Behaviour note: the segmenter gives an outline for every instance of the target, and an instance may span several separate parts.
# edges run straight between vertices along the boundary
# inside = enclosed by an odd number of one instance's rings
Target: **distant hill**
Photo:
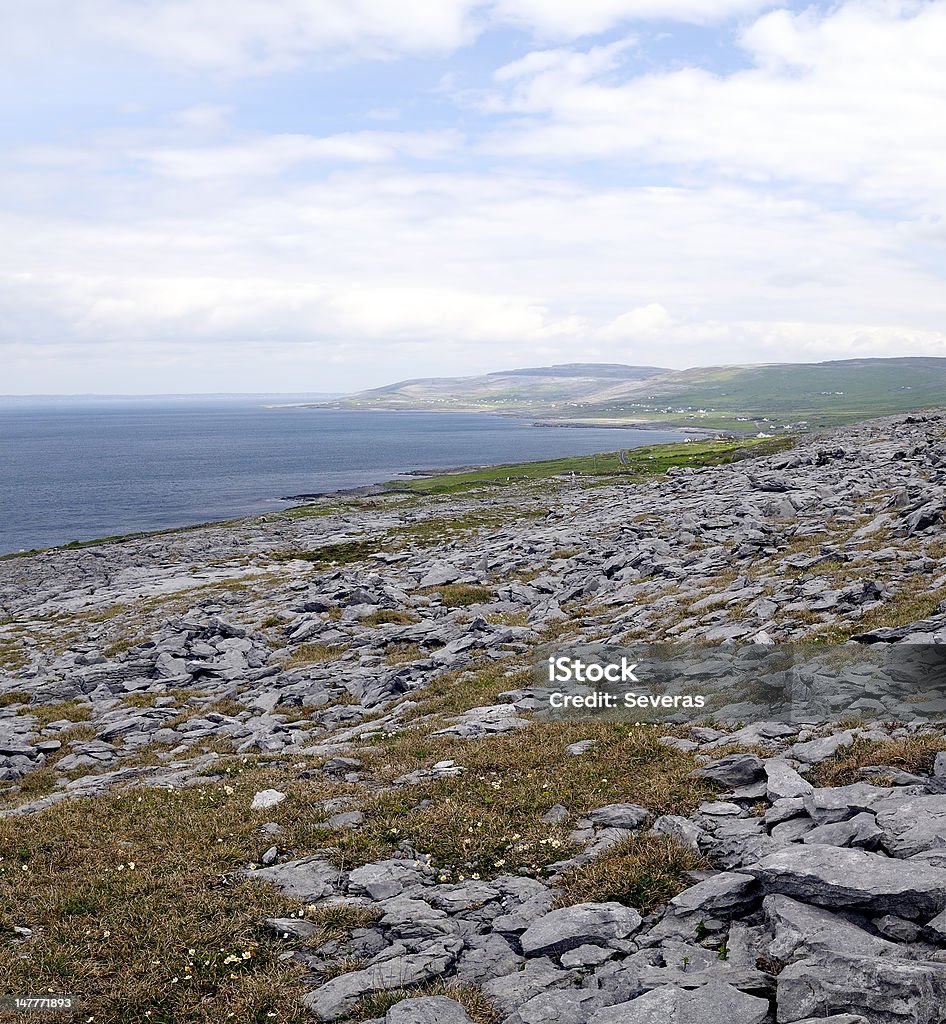
[[[608,424],[672,425],[753,432],[836,425],[882,415],[946,405],[946,357],[907,357],[839,360],[822,362],[699,367],[678,371],[655,367],[579,363],[509,370],[476,376],[406,380],[349,396],[331,404],[336,407],[355,408],[501,412],[581,425]]]
[[[601,364],[574,363],[545,367],[512,369],[472,377],[421,378],[402,381],[349,396],[338,403],[347,407],[400,408],[422,409],[446,406],[453,409],[548,407],[553,409],[563,402],[604,397],[617,385],[632,386],[673,372],[664,368]]]

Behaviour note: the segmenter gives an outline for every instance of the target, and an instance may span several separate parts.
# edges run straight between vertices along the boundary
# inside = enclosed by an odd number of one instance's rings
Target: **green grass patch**
[[[696,466],[717,465],[785,450],[794,444],[794,438],[787,435],[775,438],[745,438],[737,440],[705,440],[663,445],[654,445],[614,452],[514,464],[504,464],[455,473],[445,473],[406,482],[393,482],[385,486],[392,491],[408,490],[417,493],[451,493],[486,486],[501,486],[558,477],[590,478],[594,480],[611,479],[631,482],[662,474],[672,466]]]
[[[450,737],[432,737],[429,730],[399,734],[365,751],[363,757],[382,782],[447,758],[458,759],[467,769],[462,775],[369,797],[362,806],[367,820],[360,829],[331,835],[341,861],[348,867],[392,855],[406,839],[416,850],[431,855],[439,877],[451,881],[478,876],[486,878],[509,872],[541,874],[548,865],[570,853],[568,839],[574,818],[552,826],[540,819],[553,804],[562,803],[575,817],[603,804],[637,801],[657,813],[689,813],[714,790],[687,777],[695,763],[690,755],[674,751],[658,742],[660,734],[654,727],[588,723],[534,723],[529,729],[476,742],[459,742]],[[569,757],[563,750],[570,743],[590,737],[599,742],[581,757]],[[413,810],[421,799],[430,799],[433,805],[421,811]]]
[[[285,549],[272,552],[271,556],[274,560],[282,562],[296,560],[306,561],[318,566],[347,564],[361,561],[380,551],[381,543],[373,538],[329,544],[315,549]]]
[[[681,844],[672,837],[643,834],[632,836],[614,845],[602,857],[567,874],[562,881],[562,905],[596,902],[618,901],[647,913],[664,904],[691,884],[685,877],[685,872],[711,867],[706,858]]]
[[[321,663],[337,659],[346,649],[345,647],[328,645],[317,643],[304,643],[292,649],[290,656],[283,662],[283,669],[289,669],[305,665]]]
[[[462,584],[447,584],[428,589],[428,593],[436,593],[440,595],[442,605],[451,608],[459,608],[488,602],[494,598],[494,592],[490,588],[476,585]]]

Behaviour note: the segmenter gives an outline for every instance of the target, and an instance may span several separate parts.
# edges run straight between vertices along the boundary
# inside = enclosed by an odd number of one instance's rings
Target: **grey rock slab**
[[[565,806],[560,804],[554,804],[541,818],[542,822],[548,824],[555,824],[568,818],[570,813]]]
[[[862,910],[877,914],[894,913],[909,918],[934,914],[946,907],[946,869],[928,866],[915,861],[902,861],[859,850],[813,845],[794,845],[777,851],[742,869],[757,878],[766,892],[792,896],[817,905]]]
[[[924,930],[934,941],[942,943],[946,942],[946,909],[925,924]]]
[[[482,986],[482,991],[503,1015],[507,1016],[541,992],[570,988],[574,985],[579,976],[575,971],[558,969],[551,960],[544,956],[526,961],[524,969],[485,982]]]
[[[326,819],[322,823],[325,828],[353,828],[362,824],[366,818],[362,811],[352,810],[335,814]]]
[[[438,976],[450,967],[456,957],[447,952],[411,953],[394,957],[363,969],[337,976],[303,997],[302,1003],[324,1020],[332,1021],[347,1014],[361,998],[374,992],[421,984]]]
[[[800,798],[812,792],[814,787],[806,780],[784,759],[772,758],[764,761],[764,768],[766,775],[766,795],[769,801],[773,802],[780,799]]]
[[[790,748],[790,755],[797,760],[811,764],[818,763],[831,757],[840,749],[851,745],[854,741],[854,734],[848,730],[833,735],[804,742],[796,743]]]
[[[803,797],[806,812],[817,824],[822,824],[846,820],[864,811],[870,810],[880,801],[890,796],[891,790],[863,783],[856,783],[848,786],[818,788]]]
[[[428,996],[402,1000],[389,1009],[384,1018],[385,1024],[472,1024],[471,1020],[462,1005],[454,1000],[441,996]]]
[[[833,1014],[827,1017],[810,1017],[803,1020],[795,1022],[795,1024],[872,1024],[867,1018],[857,1014],[844,1014]]]
[[[714,915],[740,913],[749,908],[759,890],[758,884],[753,876],[732,872],[722,872],[685,890],[670,900],[670,905],[677,915],[703,912]]]
[[[872,849],[877,846],[882,833],[873,815],[868,812],[862,812],[847,820],[819,825],[801,836],[801,841],[806,844],[820,844],[844,847],[858,847]]]
[[[894,915],[883,915],[873,919],[872,924],[880,935],[894,942],[903,943],[914,943],[920,938],[921,928],[916,924]]]
[[[267,789],[256,793],[253,798],[251,804],[251,810],[266,810],[272,808],[286,799],[286,794],[274,789]]]
[[[766,773],[761,759],[751,754],[732,754],[706,764],[690,773],[691,777],[710,781],[724,788],[732,788],[750,785],[761,780]]]
[[[413,861],[391,859],[363,866],[352,871],[348,877],[349,891],[356,893],[364,893],[374,900],[385,900],[414,889],[421,881],[421,871]]]
[[[632,1000],[599,1010],[589,1018],[588,1024],[762,1024],[769,1012],[769,1000],[742,992],[723,982],[711,982],[694,989],[684,989],[673,984],[656,988]]]
[[[552,953],[561,953],[585,944],[606,945],[610,939],[625,939],[641,927],[642,918],[636,911],[619,903],[586,903],[551,911],[529,925],[520,938],[521,947],[525,956],[535,956]]]
[[[340,869],[315,855],[286,863],[243,872],[244,876],[255,881],[264,881],[275,885],[288,895],[303,901],[314,903],[334,894],[340,889],[344,876]]]
[[[548,913],[554,901],[554,896],[549,890],[535,895],[527,899],[506,913],[496,917],[492,923],[493,929],[499,933],[513,935],[524,931],[534,922]]]
[[[616,828],[632,830],[640,827],[650,816],[650,812],[645,808],[639,805],[631,803],[605,805],[591,811],[586,815],[597,827]]]
[[[502,977],[518,971],[523,960],[500,934],[489,933],[485,935],[472,937],[467,940],[467,948],[461,953],[456,965],[457,978],[463,983],[474,985],[481,985],[488,980]]]
[[[942,1010],[946,1002],[946,965],[936,963],[894,960],[886,958],[851,956],[837,952],[823,960],[801,960],[788,965],[777,977],[778,1023],[785,1024],[814,1016],[820,1019],[830,1014],[851,1012],[860,1013],[874,1024],[943,1024]]]
[[[933,848],[946,848],[946,795],[930,795],[898,800],[893,796],[883,801],[883,805],[877,808],[877,825],[883,834],[881,842],[884,848],[895,857],[905,858]]]
[[[601,1006],[601,1000],[599,994],[591,990],[559,991],[540,992],[520,1006],[517,1011],[505,1019],[504,1024],[585,1024],[593,1012]]]
[[[703,833],[702,829],[689,819],[679,815],[663,815],[655,819],[650,830],[651,834],[669,836],[682,845],[696,852],[699,850],[699,840]]]
[[[616,951],[609,948],[589,944],[580,946],[563,954],[560,958],[562,966],[566,968],[579,968],[598,965],[602,963],[616,955]]]
[[[816,956],[830,956],[832,951],[841,950],[851,954],[870,956],[901,956],[901,950],[896,944],[874,935],[843,917],[826,909],[812,906],[786,896],[772,895],[764,898],[763,909],[771,938],[767,948],[769,955],[786,962],[801,957]]]
[[[320,931],[322,926],[299,918],[268,918],[263,921],[265,927],[279,936],[285,938],[308,938]]]

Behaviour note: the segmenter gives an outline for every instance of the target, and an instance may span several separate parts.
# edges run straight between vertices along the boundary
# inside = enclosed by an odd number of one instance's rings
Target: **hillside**
[[[729,1024],[834,1020],[841,1024],[939,1024],[946,999],[946,697],[942,661],[909,666],[946,642],[946,419],[941,413],[865,423],[795,443],[700,442],[650,450],[635,467],[604,457],[589,476],[551,475],[453,490],[328,500],[250,520],[0,559],[1,975],[6,992],[75,992],[82,1010],[56,1019],[120,1024],[248,1021],[494,1024],[724,1020]],[[658,642],[709,652],[682,673],[711,696],[707,709],[648,724],[646,716],[552,715],[544,654],[604,642],[630,649]],[[871,666],[890,661],[886,682]]]
[[[676,371],[647,367],[580,364],[506,372],[470,378],[440,378],[404,382],[350,396],[336,404],[344,407],[499,411],[557,421],[614,424],[628,423],[659,424],[745,431],[834,426],[876,416],[936,407],[946,394],[946,358],[908,357],[904,358],[839,360],[819,363],[705,367]]]
[[[407,380],[356,394],[331,403],[333,407],[392,409],[439,409],[489,411],[552,411],[570,402],[600,400],[614,389],[632,387],[667,374],[665,369],[614,364],[576,364],[518,369],[470,377],[426,378]]]

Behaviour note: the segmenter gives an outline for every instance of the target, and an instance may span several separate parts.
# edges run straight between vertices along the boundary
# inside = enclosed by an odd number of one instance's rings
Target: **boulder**
[[[728,789],[749,785],[762,779],[765,775],[764,765],[761,759],[752,754],[733,754],[708,763],[692,772],[690,777],[706,780]]]
[[[905,858],[932,848],[946,848],[946,795],[931,795],[902,800],[889,797],[878,810],[876,824],[882,832],[881,845],[894,857]]]
[[[642,917],[634,910],[617,902],[581,904],[551,911],[529,925],[520,938],[523,953],[529,957],[554,953],[558,954],[585,944],[607,945],[610,940],[627,938],[642,926]]]
[[[429,996],[402,1000],[389,1009],[384,1018],[385,1024],[472,1024],[470,1018],[463,1007],[454,1000],[440,996]]]
[[[340,889],[344,876],[340,869],[317,856],[312,856],[281,864],[243,872],[244,877],[257,881],[265,881],[275,885],[289,896],[304,902],[314,903],[334,894]]]
[[[946,869],[928,866],[920,862],[897,860],[859,850],[813,845],[793,845],[770,854],[757,863],[744,867],[742,871],[757,878],[766,892],[794,896],[813,904],[867,911],[875,914],[892,913],[908,918],[934,914],[946,907]]]
[[[756,897],[758,885],[753,876],[732,872],[722,872],[683,891],[669,901],[676,915],[696,913],[700,912],[710,915],[732,915],[748,909]]]
[[[807,1017],[821,1019],[830,1013],[861,1013],[872,1024],[943,1024],[942,1010],[946,1002],[946,965],[941,964],[849,955],[837,951],[823,959],[803,960],[790,964],[777,976],[778,1022],[796,1022]]]
[[[767,1018],[769,1010],[768,1000],[744,993],[726,983],[715,981],[693,989],[685,989],[676,985],[667,985],[656,988],[634,999],[599,1010],[589,1018],[589,1024],[693,1024],[760,1024]]]

